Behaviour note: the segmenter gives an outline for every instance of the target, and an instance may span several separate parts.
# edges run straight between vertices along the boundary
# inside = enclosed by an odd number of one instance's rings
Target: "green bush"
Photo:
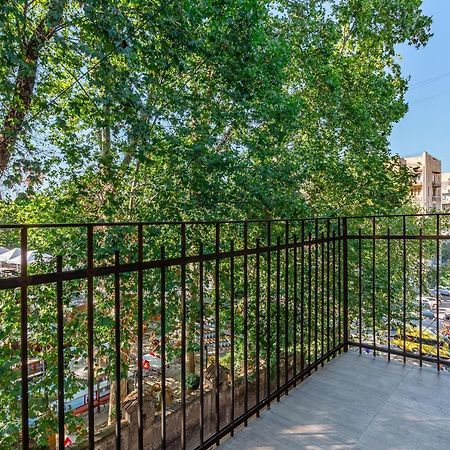
[[[194,373],[190,373],[186,375],[186,387],[187,389],[192,391],[198,389],[200,382],[200,378],[198,374]]]

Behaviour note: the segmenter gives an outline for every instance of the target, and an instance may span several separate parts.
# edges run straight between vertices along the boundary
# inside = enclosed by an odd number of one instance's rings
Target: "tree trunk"
[[[194,343],[196,335],[195,330],[195,323],[191,317],[188,318],[189,322],[187,328],[187,341],[189,346],[190,346]],[[186,355],[187,359],[187,373],[195,373],[195,353],[193,350],[189,350]],[[188,299],[192,301],[192,298]]]
[[[193,351],[188,351],[187,354],[187,373],[195,373],[195,352]]]
[[[13,96],[10,105],[0,129],[0,178],[4,175],[11,157],[20,132],[23,129],[25,116],[29,112],[35,84],[39,57],[42,46],[55,34],[57,26],[61,24],[64,10],[67,0],[52,0],[49,5],[47,12],[44,18],[38,24],[31,37],[23,46],[22,64],[20,64],[15,81],[15,87]],[[21,36],[24,40],[27,36]]]
[[[15,90],[11,104],[2,126],[2,130],[0,134],[0,176],[4,174],[12,154],[12,150],[17,140],[18,134],[22,127],[24,118],[29,109],[36,78],[39,44],[38,40],[34,39],[27,44],[26,52],[23,59],[24,64],[19,69],[15,83]]]
[[[108,424],[111,424],[115,422],[116,418],[115,410],[116,394],[115,389],[116,391],[116,381],[112,381],[110,385],[109,411],[108,416]],[[120,391],[121,401],[123,401],[127,395],[127,391],[128,385],[127,380],[120,380],[121,387]]]
[[[105,124],[100,130],[100,145],[99,143],[101,153],[100,154],[100,161],[102,166],[102,170],[108,172],[111,168],[112,157],[111,152],[111,139],[110,116],[110,108],[107,104],[104,108],[104,116]]]

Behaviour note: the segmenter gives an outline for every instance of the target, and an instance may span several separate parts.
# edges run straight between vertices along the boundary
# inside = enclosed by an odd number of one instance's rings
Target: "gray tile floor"
[[[351,351],[336,358],[293,390],[278,403],[274,403],[269,411],[262,413],[260,418],[251,421],[247,427],[240,430],[219,448],[226,450],[243,449],[267,450],[276,449],[400,449],[404,450],[425,449],[450,449],[450,373],[445,372],[437,373],[435,369],[407,364],[395,361],[389,362],[381,356],[360,355]]]

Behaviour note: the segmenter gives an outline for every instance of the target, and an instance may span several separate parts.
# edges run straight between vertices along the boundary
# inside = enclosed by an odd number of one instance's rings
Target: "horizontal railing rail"
[[[211,261],[228,259],[231,257],[240,257],[291,249],[304,247],[310,245],[318,245],[332,242],[340,239],[340,236],[335,238],[321,239],[269,246],[264,246],[231,251],[195,255],[176,258],[159,259],[125,264],[121,263],[114,265],[95,267],[90,269],[64,270],[41,274],[29,275],[24,278],[23,276],[11,276],[7,278],[0,279],[0,290],[5,289],[13,289],[24,285],[29,286],[33,286],[72,280],[78,280],[87,278],[88,276],[99,277],[115,274],[116,272],[123,273],[135,272],[139,270],[145,270],[161,268],[166,268],[188,264]]]
[[[104,227],[108,228],[122,226],[157,226],[168,225],[172,226],[177,225],[201,225],[259,223],[275,222],[285,223],[287,219],[290,223],[297,222],[309,222],[333,220],[372,219],[405,218],[444,217],[450,216],[450,211],[444,211],[440,212],[418,213],[379,214],[375,215],[321,216],[305,218],[288,218],[243,219],[229,220],[231,219],[217,220],[213,219],[209,220],[190,220],[146,221],[122,221],[100,222],[42,223],[0,223],[0,229],[41,228],[67,228],[90,227]]]

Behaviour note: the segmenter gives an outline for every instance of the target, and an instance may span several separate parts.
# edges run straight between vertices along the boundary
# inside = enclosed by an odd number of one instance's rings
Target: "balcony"
[[[445,446],[448,438],[447,400],[450,389],[446,369],[450,364],[449,334],[450,299],[440,280],[448,273],[441,259],[442,243],[449,238],[450,214],[410,215],[262,221],[36,225],[0,225],[0,247],[17,247],[17,271],[0,277],[0,306],[6,313],[0,326],[0,355],[6,376],[0,385],[0,419],[9,424],[0,438],[3,448],[63,448],[72,442],[75,448],[169,449],[206,449],[220,443],[226,448],[277,448],[326,447],[372,448]],[[434,286],[442,286],[439,294],[431,292]]]
[[[332,360],[295,389],[284,399],[263,413],[260,419],[253,421],[223,445],[225,450],[288,449],[310,448],[383,449],[402,448],[406,449],[445,448],[450,440],[450,407],[446,399],[450,393],[450,381],[448,375],[440,376],[434,370],[394,361],[389,362],[383,357],[357,353],[350,351]]]

